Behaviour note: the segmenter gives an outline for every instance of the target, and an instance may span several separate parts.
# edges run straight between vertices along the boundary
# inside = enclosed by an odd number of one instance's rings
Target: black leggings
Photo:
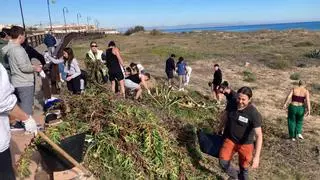
[[[81,81],[81,77],[80,75],[76,77],[71,79],[70,81],[67,81],[67,86],[68,90],[73,92],[73,94],[79,94],[81,93],[80,84],[81,86],[80,79]]]
[[[10,148],[9,148],[3,152],[0,153],[0,179],[7,180],[14,180],[16,179],[15,176],[12,164],[11,154],[10,152]]]

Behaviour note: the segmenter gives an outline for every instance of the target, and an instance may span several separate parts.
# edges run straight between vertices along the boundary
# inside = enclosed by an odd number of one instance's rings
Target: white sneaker
[[[300,134],[297,135],[299,139],[304,139],[304,137]]]
[[[296,141],[296,139],[294,138],[292,138],[292,141]]]

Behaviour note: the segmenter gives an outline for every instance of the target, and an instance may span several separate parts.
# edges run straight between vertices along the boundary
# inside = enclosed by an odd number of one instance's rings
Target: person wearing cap
[[[227,118],[226,127],[224,133],[225,138],[222,146],[220,150],[219,159],[219,163],[222,168],[230,177],[230,179],[234,179],[249,180],[249,169],[250,165],[254,169],[259,167],[260,159],[260,153],[261,153],[263,137],[261,125],[262,125],[262,117],[256,108],[251,102],[253,94],[251,88],[247,87],[242,87],[236,92],[238,93],[237,100],[237,109],[227,113],[228,120]],[[231,165],[231,161],[235,153],[238,153],[240,171],[236,169]]]
[[[51,54],[49,55],[53,55],[53,54],[55,50],[55,46],[57,42],[55,37],[53,35],[51,31],[50,31],[46,34],[45,35],[43,42],[47,47],[48,51]]]
[[[303,139],[302,132],[303,122],[304,116],[308,117],[311,113],[311,107],[309,91],[306,89],[306,85],[305,81],[301,80],[300,80],[297,87],[294,87],[289,93],[283,106],[283,110],[288,108],[288,125],[289,137],[290,137],[292,141],[296,141],[296,138]],[[307,106],[307,110],[305,113],[305,103]],[[287,107],[288,103],[290,105]]]
[[[171,54],[171,55],[166,61],[165,70],[168,80],[168,84],[170,88],[172,85],[172,81],[174,74],[175,69],[176,69],[175,65],[175,61],[174,58],[176,57],[175,54]]]
[[[14,180],[15,178],[10,150],[10,141],[11,137],[9,121],[9,115],[11,119],[17,119],[21,120],[24,125],[26,132],[37,133],[37,126],[35,120],[29,115],[22,110],[17,104],[17,98],[14,94],[14,88],[9,81],[8,74],[6,70],[2,64],[0,64],[0,123],[0,179],[10,180]]]
[[[218,90],[220,83],[221,85],[222,79],[222,73],[218,64],[215,64],[214,67],[214,72],[212,84],[211,89],[212,87],[213,98],[217,100],[218,102],[220,99],[220,94]]]

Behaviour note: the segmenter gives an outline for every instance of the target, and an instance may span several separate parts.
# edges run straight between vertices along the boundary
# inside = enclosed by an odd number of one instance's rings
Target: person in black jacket
[[[220,94],[218,89],[222,81],[222,73],[220,69],[218,64],[215,64],[214,67],[214,72],[212,85],[211,87],[213,95],[213,98],[217,100],[218,102],[220,99]]]
[[[170,88],[172,85],[172,80],[174,75],[175,67],[176,69],[175,64],[175,62],[174,58],[176,57],[175,54],[171,54],[171,55],[166,61],[165,71],[168,79],[168,84]]]

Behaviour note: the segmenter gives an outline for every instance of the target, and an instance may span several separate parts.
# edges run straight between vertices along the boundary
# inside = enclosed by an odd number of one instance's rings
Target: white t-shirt
[[[139,73],[144,70],[144,68],[141,64],[137,64],[137,66]]]
[[[8,113],[15,105],[17,101],[17,100],[16,96],[12,93],[14,92],[14,88],[10,82],[9,81],[8,75],[6,70],[0,62],[0,113],[0,153],[3,152],[9,148],[10,140],[11,136],[10,131],[10,127],[9,122]]]

